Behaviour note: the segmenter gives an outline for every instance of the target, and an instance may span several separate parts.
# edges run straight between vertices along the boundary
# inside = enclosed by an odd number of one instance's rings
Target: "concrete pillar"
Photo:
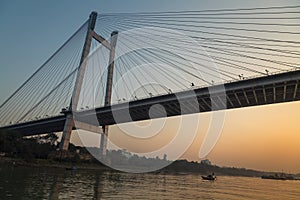
[[[68,150],[70,140],[73,127],[74,127],[74,121],[72,112],[77,110],[76,109],[78,104],[79,98],[80,93],[84,76],[86,67],[86,59],[89,55],[92,38],[92,32],[94,29],[97,17],[97,13],[96,12],[92,12],[89,17],[88,28],[85,41],[79,66],[78,70],[75,84],[69,109],[68,111],[63,113],[66,115],[66,119],[63,131],[62,139],[60,147],[61,150]]]
[[[111,33],[110,44],[111,48],[110,50],[109,63],[107,75],[106,89],[105,98],[105,105],[103,106],[107,106],[111,105],[112,86],[113,82],[114,61],[115,57],[115,50],[117,39],[118,33],[119,32],[115,31]],[[100,145],[100,154],[101,156],[105,156],[106,154],[107,146],[108,130],[108,126],[102,126],[102,131]]]
[[[66,119],[65,125],[64,128],[62,137],[60,145],[60,149],[63,150],[68,150],[69,145],[71,136],[72,128],[73,130],[74,124],[73,115],[71,114],[67,114]]]
[[[107,147],[108,131],[108,126],[102,126],[102,130],[100,144],[100,154],[101,156],[105,156],[106,154]]]

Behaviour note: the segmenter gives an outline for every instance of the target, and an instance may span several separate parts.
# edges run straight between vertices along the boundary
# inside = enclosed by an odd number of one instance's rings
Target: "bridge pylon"
[[[111,46],[109,60],[109,64],[107,74],[106,90],[104,103],[106,104],[103,106],[110,106],[111,104],[112,89],[113,79],[114,64],[115,54],[115,50],[118,34],[118,33],[119,32],[115,31],[111,33],[111,39],[110,44]],[[106,125],[107,126],[102,126],[102,131],[100,145],[100,155],[106,155],[107,144],[108,130],[108,126]]]
[[[96,24],[97,16],[97,12],[92,12],[89,17],[88,23],[88,27],[80,61],[74,88],[69,108],[63,112],[66,116],[65,124],[63,130],[62,138],[60,146],[60,150],[68,150],[69,145],[71,137],[72,130],[76,128],[84,129],[90,131],[97,132],[101,134],[100,148],[100,155],[106,155],[107,142],[108,130],[108,126],[103,126],[102,129],[99,127],[93,127],[93,125],[86,124],[79,122],[79,127],[75,127],[73,112],[77,109],[79,98],[86,69],[87,65],[87,59],[90,52],[91,45],[92,39],[94,39],[110,50],[108,71],[106,88],[105,95],[105,107],[111,104],[112,85],[114,64],[115,50],[118,32],[117,31],[111,32],[111,38],[110,42],[106,41],[103,37],[97,34],[94,30]]]

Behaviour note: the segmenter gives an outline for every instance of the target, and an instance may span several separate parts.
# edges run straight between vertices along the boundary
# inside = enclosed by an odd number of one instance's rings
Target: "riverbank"
[[[242,168],[226,167],[221,167],[214,165],[201,165],[200,163],[190,162],[183,160],[179,160],[173,162],[169,165],[159,170],[149,173],[153,174],[168,175],[166,174],[175,175],[190,175],[188,174],[203,175],[210,174],[213,172],[219,176],[230,176],[253,177],[260,177],[264,175],[272,175],[277,172],[265,172],[254,170]],[[42,168],[49,168],[72,169],[72,167],[76,167],[77,170],[88,170],[105,171],[118,172],[118,170],[113,169],[98,162],[80,162],[60,161],[48,159],[35,159],[27,160],[20,158],[0,157],[0,166],[13,167],[23,166],[27,167]],[[299,174],[295,175],[289,174],[293,176],[298,176]]]
[[[77,169],[94,170],[109,171],[114,170],[104,165],[93,163],[76,163],[61,161],[56,161],[48,159],[33,159],[29,161],[21,158],[20,158],[0,157],[0,166],[10,166],[15,167],[19,166],[32,167],[41,167],[48,168],[46,167],[53,168],[62,168],[64,169],[69,168],[75,165]]]
[[[174,162],[168,166],[162,169],[150,173],[157,174],[170,174],[174,175],[193,174],[202,174],[200,175],[208,174],[214,172],[220,175],[239,176],[258,177],[266,173],[243,169],[241,173],[241,169],[231,168],[223,168],[216,166],[205,166],[198,164],[197,167],[194,163],[192,164],[184,160]],[[20,166],[43,168],[60,168],[64,169],[69,168],[76,166],[76,169],[81,170],[87,170],[108,171],[119,171],[108,167],[100,163],[92,163],[76,162],[78,163],[63,161],[57,161],[49,159],[31,159],[30,161],[20,158],[0,157],[0,165],[15,167]]]

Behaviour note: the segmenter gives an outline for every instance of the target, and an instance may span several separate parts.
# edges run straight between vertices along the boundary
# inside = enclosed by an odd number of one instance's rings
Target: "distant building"
[[[164,154],[163,159],[164,160],[166,161],[167,160],[167,156],[168,155]]]
[[[122,156],[123,155],[127,158],[131,158],[132,156],[132,154],[125,149],[122,149],[121,152]]]
[[[200,163],[203,165],[211,165],[211,161],[210,161],[207,159],[203,160],[202,159]]]

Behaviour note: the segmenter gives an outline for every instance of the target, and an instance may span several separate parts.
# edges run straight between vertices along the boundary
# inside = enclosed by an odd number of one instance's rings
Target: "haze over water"
[[[0,199],[30,199],[34,200],[47,199],[184,199],[274,199],[295,199],[299,199],[300,193],[300,181],[287,181],[265,180],[259,178],[239,177],[219,176],[217,180],[213,182],[201,180],[201,175],[191,175],[187,174],[183,175],[135,174],[111,172],[104,172],[88,170],[80,170],[72,172],[57,168],[36,168],[16,167],[12,168],[4,167],[0,167]]]

